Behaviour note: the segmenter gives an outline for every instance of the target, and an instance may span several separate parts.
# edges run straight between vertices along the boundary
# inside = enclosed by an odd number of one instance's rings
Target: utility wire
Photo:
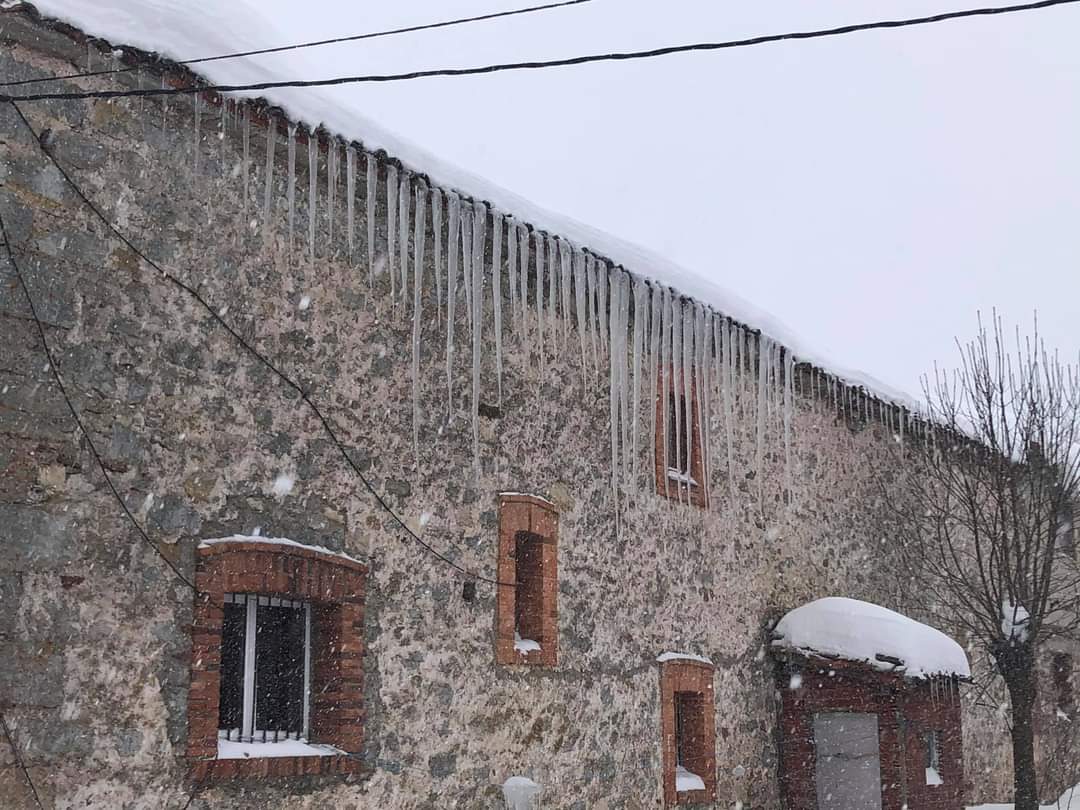
[[[42,802],[26,765],[17,747],[13,736],[11,732],[5,716],[0,711],[0,725],[15,758],[16,762],[22,773],[32,793],[35,803],[40,810],[44,810]]]
[[[477,574],[462,566],[434,548],[415,533],[381,496],[357,465],[325,415],[302,386],[290,377],[258,349],[237,332],[199,292],[150,258],[121,232],[89,198],[45,145],[16,102],[11,100],[12,107],[41,149],[75,193],[117,239],[171,283],[196,301],[241,347],[269,369],[287,387],[295,391],[317,418],[323,429],[347,464],[381,508],[392,518],[410,539],[436,558],[471,579],[495,585],[516,588],[516,584]],[[109,484],[128,516],[135,521],[106,475]],[[59,378],[50,357],[50,363],[59,384]],[[38,320],[38,327],[44,337],[43,328]],[[150,540],[139,528],[145,539]],[[9,243],[8,254],[12,255]],[[4,242],[9,242],[5,234]]]
[[[858,23],[826,29],[766,35],[734,40],[669,46],[649,50],[586,55],[549,60],[494,64],[468,68],[445,68],[389,74],[374,74],[307,80],[293,80],[227,85],[229,84],[125,90],[108,90],[29,94],[15,97],[0,95],[0,101],[9,100],[29,101],[120,98],[124,97],[186,95],[207,92],[229,92],[263,90],[288,87],[319,87],[366,83],[383,83],[437,77],[454,77],[489,74],[514,70],[529,70],[571,66],[597,62],[612,62],[652,58],[681,53],[733,49],[783,41],[816,39],[872,30],[890,29],[924,25],[965,18],[1000,15],[1078,3],[1080,0],[1040,0],[1036,2],[1008,6],[980,8],[949,12],[915,18]]]
[[[547,10],[590,2],[592,0],[565,0],[559,2],[431,23],[308,42],[185,60],[175,63],[181,65],[203,64],[216,61],[296,50],[327,45],[371,39],[408,33],[442,28]],[[132,72],[139,68],[130,67],[116,70],[104,70],[82,73],[73,73],[59,76],[0,82],[0,87],[26,85],[44,82]]]
[[[2,216],[0,216],[0,233],[3,237],[5,250],[27,302],[44,349],[52,376],[79,430],[86,440],[90,450],[112,494],[120,505],[124,513],[145,543],[163,560],[180,581],[197,593],[195,585],[162,552],[149,536],[133,515],[114,484],[91,436],[86,428],[67,391],[54,356],[49,345],[44,328],[31,293],[13,250],[10,238]]]

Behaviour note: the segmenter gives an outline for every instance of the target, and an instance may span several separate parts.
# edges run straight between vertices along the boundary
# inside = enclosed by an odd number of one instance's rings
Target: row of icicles
[[[317,226],[320,151],[325,153],[326,245],[333,242],[342,181],[344,185],[344,242],[350,259],[366,266],[369,287],[384,272],[389,274],[390,296],[400,304],[412,300],[412,444],[419,465],[421,331],[425,317],[422,291],[434,286],[437,325],[467,323],[471,354],[471,427],[475,470],[480,473],[481,366],[489,340],[494,344],[497,397],[502,400],[504,305],[523,348],[544,376],[550,355],[568,361],[578,353],[584,387],[599,374],[607,377],[610,433],[610,484],[616,496],[634,494],[639,484],[639,440],[648,452],[653,486],[680,500],[691,501],[691,488],[700,486],[708,503],[713,469],[722,469],[734,503],[736,475],[736,420],[753,420],[753,471],[760,486],[769,435],[782,439],[786,483],[790,482],[794,400],[808,397],[815,411],[828,408],[850,420],[878,421],[902,444],[906,433],[933,440],[929,421],[807,364],[798,364],[790,350],[773,340],[657,282],[644,280],[559,236],[548,234],[451,190],[443,190],[390,159],[317,131],[299,132],[296,123],[285,122],[287,173],[285,178],[289,249],[296,251],[297,143],[306,141],[308,172],[307,256],[314,261],[321,237]],[[244,223],[260,190],[252,187],[251,106],[228,99],[221,104],[220,131],[222,166],[227,175],[226,129],[241,132]],[[267,117],[261,207],[262,222],[270,223],[275,212],[274,171],[280,136],[277,120]],[[449,414],[452,419],[456,330],[445,330],[445,364]],[[380,193],[385,198],[384,245],[378,245],[375,213]],[[202,144],[202,101],[195,97],[196,147]],[[358,255],[357,217],[366,225],[365,256]],[[641,391],[668,392],[652,408]],[[426,251],[433,250],[434,280],[427,280]],[[656,451],[664,454],[663,465],[655,464]],[[657,468],[668,472],[656,481]],[[201,149],[195,148],[196,171]]]

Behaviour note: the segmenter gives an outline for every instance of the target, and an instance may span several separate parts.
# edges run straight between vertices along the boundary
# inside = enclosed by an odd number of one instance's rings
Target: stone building
[[[240,105],[209,93],[142,98],[69,99],[0,105],[0,210],[10,254],[0,264],[0,703],[12,746],[0,745],[0,795],[6,808],[46,807],[501,807],[507,780],[550,808],[645,808],[674,803],[778,809],[781,694],[769,645],[774,623],[792,608],[828,594],[891,603],[890,546],[869,529],[891,472],[925,427],[901,408],[806,363],[755,329],[650,277],[650,267],[628,267],[496,208],[364,144],[297,124],[256,100]],[[33,80],[116,65],[108,45],[23,8],[2,13],[0,76]],[[196,76],[125,47],[127,72],[47,83],[50,92],[188,86]]]

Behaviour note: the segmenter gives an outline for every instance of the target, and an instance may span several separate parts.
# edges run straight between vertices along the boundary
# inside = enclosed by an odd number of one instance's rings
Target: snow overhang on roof
[[[868,664],[878,670],[898,673],[910,678],[928,678],[944,676],[970,677],[969,662],[963,649],[957,642],[940,631],[886,608],[866,602],[842,597],[826,597],[796,608],[783,617],[774,630],[773,648],[811,656],[823,656]]]

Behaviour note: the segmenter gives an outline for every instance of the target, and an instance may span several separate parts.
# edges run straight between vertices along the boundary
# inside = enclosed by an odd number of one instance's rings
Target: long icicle
[[[458,259],[459,255],[457,246],[460,227],[460,199],[456,193],[449,191],[448,196],[447,270],[446,363],[448,398],[448,418],[453,419],[453,372],[455,313],[457,291]]]
[[[244,228],[248,228],[249,214],[249,195],[251,166],[250,162],[250,124],[248,106],[244,104],[242,110],[242,165],[243,183],[242,192],[243,196],[242,223]]]
[[[266,163],[264,173],[263,222],[266,237],[271,237],[273,231],[270,220],[272,214],[274,197],[273,192],[273,182],[277,135],[277,120],[271,115],[267,120],[266,129]]]
[[[684,461],[687,487],[686,491],[688,504],[693,502],[693,488],[696,480],[693,475],[694,469],[694,445],[695,433],[700,434],[700,424],[695,432],[695,399],[700,396],[700,388],[695,392],[694,363],[695,352],[694,339],[694,304],[686,299],[683,303],[683,367],[682,371],[683,389],[683,424],[686,452]],[[702,486],[702,482],[697,482],[697,486]]]
[[[544,257],[545,247],[543,234],[534,230],[533,234],[535,246],[535,289],[537,332],[537,349],[539,357],[538,363],[542,380],[545,374],[544,319]]]
[[[293,255],[294,245],[295,203],[296,169],[296,144],[295,139],[296,125],[290,122],[288,126],[287,143],[288,169],[287,192],[288,220],[288,243],[290,260]]]
[[[580,357],[583,387],[583,394],[587,391],[588,369],[586,357],[586,327],[587,315],[586,311],[585,268],[585,257],[582,251],[576,249],[573,254],[573,267],[576,319],[580,350]]]
[[[491,214],[492,224],[492,277],[493,321],[495,333],[496,371],[498,405],[502,407],[502,289],[501,285],[502,267],[502,237],[503,217],[493,210]]]
[[[599,357],[597,345],[597,323],[598,297],[595,260],[592,255],[587,253],[585,269],[586,279],[586,300],[588,329],[592,350],[594,373],[599,374]]]
[[[763,476],[763,464],[766,435],[767,397],[768,369],[771,352],[771,339],[761,334],[758,338],[757,354],[758,376],[757,404],[756,409],[756,433],[755,468],[758,487],[763,492],[764,487]]]
[[[355,149],[350,143],[345,149],[346,161],[346,225],[348,254],[350,263],[355,263],[355,214],[356,172],[356,156]]]
[[[403,302],[407,300],[408,286],[408,248],[410,225],[411,173],[406,170],[402,170],[399,175],[399,192],[398,197],[399,209],[398,213],[399,233],[399,246],[401,277],[400,295]]]
[[[474,327],[472,256],[473,252],[472,242],[473,238],[473,207],[469,204],[463,204],[461,212],[461,228],[460,232],[463,270],[462,279],[465,296],[465,306],[470,333],[472,336]]]
[[[710,459],[712,450],[711,407],[712,398],[710,365],[707,361],[709,338],[707,327],[705,308],[699,304],[695,306],[694,336],[695,358],[694,364],[697,393],[694,404],[699,426],[698,434],[701,447],[702,492],[705,505],[709,504],[710,488]]]
[[[386,197],[387,219],[386,235],[387,255],[387,269],[390,279],[391,300],[396,299],[396,277],[397,273],[396,256],[396,244],[398,237],[397,229],[399,184],[398,183],[398,167],[389,162],[386,166]]]
[[[378,176],[378,169],[375,155],[369,152],[366,155],[366,177],[365,190],[366,198],[365,217],[367,238],[366,243],[369,280],[369,291],[373,289],[374,283],[376,256],[375,244],[376,234],[376,207]]]
[[[658,374],[661,365],[660,350],[660,319],[661,293],[656,284],[650,284],[649,289],[650,304],[649,333],[648,339],[649,355],[648,369],[649,373],[648,398],[648,406],[650,417],[650,430],[647,444],[650,449],[650,468],[655,479],[657,463],[656,453],[657,447],[657,412],[660,405],[659,401]],[[654,480],[654,488],[658,493],[663,486],[660,480]]]
[[[734,466],[733,455],[733,408],[732,399],[734,383],[734,371],[732,353],[732,327],[729,320],[718,318],[714,325],[714,329],[718,328],[717,345],[721,354],[719,358],[720,366],[718,375],[721,382],[721,395],[723,407],[723,417],[727,464],[727,476],[730,492],[730,508],[734,508],[735,500]]]
[[[480,473],[479,411],[480,399],[480,366],[483,313],[483,262],[485,250],[485,238],[487,210],[483,203],[477,202],[474,206],[472,220],[471,256],[473,324],[472,334],[473,340],[472,363],[472,408],[474,463],[477,477]],[[466,259],[466,272],[468,272],[470,262]]]
[[[671,302],[672,352],[672,395],[674,415],[674,436],[676,483],[677,495],[681,503],[683,496],[684,474],[688,465],[683,457],[682,439],[685,434],[683,424],[684,404],[682,400],[683,377],[682,358],[683,327],[682,322],[682,301],[673,294]]]
[[[548,321],[553,356],[558,357],[559,353],[557,345],[557,305],[559,266],[557,258],[557,243],[554,236],[547,235],[547,269],[549,282],[547,312],[549,316]]]
[[[517,257],[518,247],[516,222],[512,217],[506,215],[505,222],[508,281],[512,329],[516,330],[519,324],[518,317],[518,293],[517,270]]]
[[[308,137],[308,172],[309,176],[308,205],[309,223],[308,227],[309,237],[309,258],[314,263],[316,252],[315,248],[316,240],[316,222],[318,202],[317,198],[318,166],[319,143],[317,133],[309,130]]]
[[[619,459],[619,381],[616,352],[614,348],[616,343],[617,323],[617,318],[613,317],[609,320],[611,325],[610,340],[611,350],[609,354],[609,407],[611,454],[611,482],[613,495],[617,511],[619,502],[619,472],[620,468]],[[617,298],[617,285],[612,284],[613,300]],[[616,310],[613,306],[613,315]]]
[[[441,270],[443,257],[443,196],[440,188],[432,187],[431,192],[432,226],[434,241],[434,273],[436,281],[437,306],[436,315],[436,325],[441,324],[443,313],[443,275]]]
[[[663,482],[658,482],[658,489],[661,483],[665,496],[670,497],[670,477],[669,472],[673,460],[670,451],[670,421],[673,417],[670,406],[674,387],[672,375],[672,341],[671,314],[672,308],[669,289],[665,288],[661,292],[660,321],[660,337],[662,360],[659,373],[661,378],[658,393],[661,399],[662,463],[660,467]]]
[[[622,479],[624,483],[624,490],[631,489],[625,485],[630,475],[631,463],[630,465],[629,449],[631,445],[629,409],[630,405],[629,384],[629,318],[631,298],[629,275],[620,269],[618,273],[619,291],[619,316],[618,320],[620,399],[620,417],[622,456]]]
[[[794,402],[793,391],[794,361],[790,349],[785,348],[783,353],[784,361],[784,389],[783,394],[784,400],[783,404],[784,424],[785,480],[789,493],[792,488],[791,452],[792,422]]]
[[[640,407],[641,381],[641,365],[643,346],[647,288],[641,279],[635,279],[633,286],[633,329],[630,422],[631,444],[631,490],[636,493],[638,482],[638,426]],[[584,345],[582,341],[582,356],[584,368]]]
[[[422,286],[423,282],[427,195],[426,185],[420,180],[415,189],[415,208],[416,212],[414,240],[414,272],[412,341],[413,413],[413,439],[415,462],[418,471],[420,463],[419,442],[420,407],[420,340],[423,321],[422,302]]]
[[[518,227],[517,237],[518,241],[519,283],[520,288],[519,307],[519,312],[521,320],[521,333],[523,342],[527,345],[528,341],[528,284],[529,250],[530,239],[528,229],[523,225]],[[525,357],[527,362],[529,361],[529,353],[526,347]]]
[[[339,145],[337,139],[330,137],[327,144],[327,256],[332,255],[333,251],[334,221],[339,169]]]
[[[598,322],[602,348],[606,350],[609,344],[608,313],[608,286],[610,269],[606,261],[599,260],[597,265],[598,289]]]
[[[572,254],[570,245],[564,239],[559,239],[559,248],[561,268],[560,281],[560,292],[562,312],[563,336],[564,350],[569,339],[571,303]]]

